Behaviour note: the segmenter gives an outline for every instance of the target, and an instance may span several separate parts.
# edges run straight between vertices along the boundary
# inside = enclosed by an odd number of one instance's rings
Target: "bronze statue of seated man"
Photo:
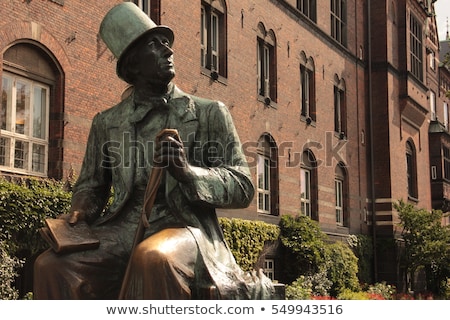
[[[254,188],[244,153],[229,111],[223,103],[186,94],[172,83],[175,74],[172,45],[175,37],[170,28],[157,25],[132,2],[124,2],[111,9],[102,21],[100,35],[117,60],[117,75],[133,87],[131,94],[116,105],[94,116],[80,175],[74,187],[71,210],[65,219],[72,225],[85,220],[101,242],[97,249],[58,255],[51,250],[42,253],[35,262],[34,297],[38,299],[179,299],[265,299],[273,297],[274,288],[270,280],[260,272],[249,274],[240,269],[225,241],[215,212],[215,208],[243,208],[249,205],[254,195]],[[156,169],[162,173],[152,184],[154,198],[149,208],[144,209],[148,194],[148,180]],[[139,241],[135,242],[136,229],[141,221],[146,226]],[[175,129],[179,136],[167,135],[156,138],[163,129]],[[113,202],[107,206],[113,189]],[[124,282],[124,275],[128,265],[128,274]]]

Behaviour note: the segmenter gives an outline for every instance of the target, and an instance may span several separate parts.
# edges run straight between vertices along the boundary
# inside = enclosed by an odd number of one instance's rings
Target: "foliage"
[[[283,250],[284,265],[285,269],[283,282],[290,283],[294,281],[301,275],[313,274],[319,272],[326,261],[325,242],[325,234],[321,231],[317,222],[304,215],[300,215],[295,217],[288,215],[282,215],[280,222],[280,238]]]
[[[423,209],[417,209],[411,204],[400,201],[394,204],[394,208],[399,212],[400,224],[403,228],[402,235],[405,245],[403,260],[413,280],[415,272],[419,267],[424,267],[426,271],[428,289],[435,294],[440,295],[444,293],[445,289],[443,285],[450,276],[450,230],[448,226],[443,226],[441,222],[443,216],[441,211],[432,210],[431,212]]]
[[[370,299],[370,295],[366,292],[362,291],[354,291],[348,288],[343,288],[339,294],[338,293],[337,299],[342,300],[368,300]]]
[[[358,259],[349,246],[341,242],[329,243],[325,233],[320,230],[318,223],[303,215],[294,217],[286,215],[281,217],[280,224],[280,237],[284,252],[283,254],[285,262],[285,278],[281,280],[286,283],[292,283],[292,291],[299,288],[305,288],[311,290],[312,296],[335,296],[345,288],[355,291],[360,290],[358,275]],[[300,289],[298,296],[304,294]],[[292,292],[292,296],[297,295]]]
[[[355,291],[361,290],[360,289],[359,281],[357,277],[358,269],[358,259],[349,247],[340,242],[335,242],[327,245],[327,265],[328,279],[332,282],[331,295],[336,296],[344,289],[349,289]]]
[[[377,283],[371,285],[370,284],[366,290],[368,293],[377,295],[381,296],[384,300],[392,300],[395,298],[396,294],[396,290],[395,286],[386,283],[385,281]]]
[[[322,297],[329,296],[329,292],[332,286],[332,282],[327,278],[327,273],[325,269],[323,271],[313,274],[305,276],[306,275],[302,275],[289,285],[286,286],[286,299],[291,300],[301,300],[310,299],[314,297]]]
[[[312,294],[312,290],[311,283],[308,283],[305,276],[301,276],[296,280],[291,283],[291,284],[286,286],[285,296],[287,300],[305,300],[310,299],[310,298]]]
[[[39,235],[38,230],[43,224],[45,217],[53,217],[59,214],[67,211],[70,205],[70,193],[65,191],[63,183],[51,180],[42,180],[35,178],[28,178],[12,182],[0,177],[0,241],[6,241],[9,245],[8,250],[9,254],[14,255],[29,256],[34,254],[43,248],[44,244]]]
[[[230,219],[221,217],[219,221],[223,231],[225,239],[229,246],[238,264],[245,272],[253,269],[262,251],[266,241],[274,241],[278,239],[280,231],[278,226],[260,221],[253,221],[234,218]]]
[[[358,259],[358,278],[361,283],[371,283],[373,279],[373,245],[372,238],[366,235],[350,235],[347,239],[348,244]]]
[[[18,298],[19,294],[18,290],[14,289],[14,283],[15,279],[18,275],[16,270],[21,267],[22,263],[19,259],[15,257],[11,257],[8,251],[7,245],[5,241],[0,241],[0,300],[14,300]]]

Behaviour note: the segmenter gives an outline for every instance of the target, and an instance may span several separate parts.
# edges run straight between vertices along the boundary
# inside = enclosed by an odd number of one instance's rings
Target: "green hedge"
[[[260,221],[253,221],[234,218],[230,219],[221,217],[219,220],[221,226],[226,240],[238,264],[245,272],[253,269],[262,251],[266,241],[276,241],[279,237],[279,227],[276,225],[270,224]]]
[[[36,253],[42,249],[44,245],[38,232],[46,217],[54,217],[69,210],[71,194],[64,190],[64,183],[58,181],[29,178],[12,181],[9,181],[4,178],[0,178],[0,241],[6,241],[9,245],[9,253],[13,255],[30,256]]]

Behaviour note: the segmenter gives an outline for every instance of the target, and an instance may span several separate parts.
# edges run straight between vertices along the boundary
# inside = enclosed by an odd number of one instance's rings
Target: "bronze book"
[[[65,219],[45,219],[45,227],[38,229],[41,235],[56,253],[64,253],[77,251],[81,251],[98,248],[100,243],[98,238],[95,236],[86,222],[80,221],[72,227]]]

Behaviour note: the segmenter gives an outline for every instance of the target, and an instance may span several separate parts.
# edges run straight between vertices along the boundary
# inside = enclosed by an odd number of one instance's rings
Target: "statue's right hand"
[[[75,225],[78,221],[83,220],[85,218],[83,213],[79,211],[73,211],[69,213],[66,219],[66,220],[71,226]]]

